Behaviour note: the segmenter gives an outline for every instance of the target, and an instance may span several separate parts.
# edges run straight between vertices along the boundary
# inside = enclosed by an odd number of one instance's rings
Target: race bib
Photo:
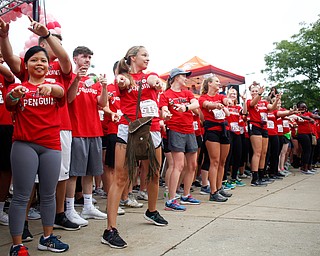
[[[0,92],[0,104],[4,104],[4,101],[3,96],[1,90]]]
[[[243,127],[239,127],[240,129],[240,134],[244,134],[245,130],[245,128]],[[246,129],[247,131],[247,126]]]
[[[225,119],[225,112],[223,110],[216,109],[212,110],[212,111],[214,115],[215,119],[220,120]]]
[[[193,121],[193,126],[195,131],[198,130],[199,130],[198,122],[197,121]]]
[[[268,122],[267,120],[267,128],[270,129],[274,129],[274,122],[269,120]]]
[[[289,121],[287,120],[283,120],[283,127],[288,128],[289,128]]]
[[[279,132],[281,132],[282,134],[283,130],[283,126],[281,125],[277,125],[278,131]]]
[[[102,110],[98,110],[100,121],[103,121],[104,119],[104,111]]]
[[[159,112],[158,107],[156,102],[152,100],[145,100],[140,102],[140,108],[142,117],[159,117]]]
[[[263,122],[267,122],[268,121],[267,114],[268,113],[263,113],[265,112],[261,113],[260,114],[262,123]]]
[[[238,123],[236,122],[231,122],[230,124],[230,128],[232,132],[240,132],[240,128]]]

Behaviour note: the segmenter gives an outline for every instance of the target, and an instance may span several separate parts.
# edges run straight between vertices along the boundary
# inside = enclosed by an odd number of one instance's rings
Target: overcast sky
[[[64,47],[71,56],[74,48],[82,44],[93,50],[94,54],[92,61],[96,68],[90,70],[98,74],[105,73],[111,82],[113,78],[112,69],[113,63],[124,56],[127,50],[134,45],[145,45],[150,55],[149,70],[162,74],[196,56],[201,58],[214,66],[246,77],[247,83],[264,78],[259,75],[259,71],[264,68],[264,56],[275,48],[273,43],[290,38],[294,34],[299,32],[301,22],[311,23],[319,19],[320,9],[320,1],[312,0],[271,0],[267,1],[241,0],[218,1],[214,0],[164,0],[160,1],[150,0],[121,0],[117,1],[93,0],[89,1],[81,0],[45,0],[46,14],[51,14],[61,24]],[[21,52],[31,32],[27,30],[30,21],[23,17],[11,23],[10,39],[16,54]],[[44,7],[43,0],[39,3]]]

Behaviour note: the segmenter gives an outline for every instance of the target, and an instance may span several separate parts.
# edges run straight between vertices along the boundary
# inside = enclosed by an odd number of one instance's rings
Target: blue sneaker
[[[236,186],[232,184],[227,181],[226,181],[222,183],[224,190],[227,190],[225,191],[232,189],[236,188],[234,187]]]
[[[9,256],[20,256],[18,255],[25,256],[29,256],[30,254],[28,252],[28,248],[22,245],[18,245],[14,247],[12,246],[11,246],[9,254]]]
[[[185,197],[186,196],[181,196],[180,201],[181,204],[199,205],[200,204],[200,200],[198,200],[194,198],[189,194],[189,195]]]
[[[173,201],[170,200],[166,202],[165,205],[165,210],[178,211],[185,211],[186,209],[186,207],[185,206],[181,206],[178,202],[177,200],[173,200]]]
[[[38,249],[43,251],[62,252],[66,251],[69,249],[69,245],[62,242],[55,236],[52,234],[46,239],[45,240],[43,236],[41,236],[38,246]]]
[[[202,195],[209,195],[211,191],[210,188],[210,186],[208,185],[206,186],[201,186],[200,193]]]
[[[235,186],[242,187],[247,185],[240,180],[236,179],[234,180],[230,180],[230,183]]]

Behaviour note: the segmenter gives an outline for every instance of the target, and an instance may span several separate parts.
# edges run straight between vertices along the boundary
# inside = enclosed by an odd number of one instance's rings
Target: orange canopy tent
[[[178,67],[193,73],[188,77],[187,87],[191,87],[195,86],[199,91],[204,76],[211,73],[216,75],[220,80],[222,86],[235,85],[245,84],[245,79],[243,76],[237,75],[228,71],[223,70],[211,65],[207,62],[196,56],[193,57],[193,58]],[[169,71],[167,73],[160,75],[160,78],[166,81],[169,75]]]

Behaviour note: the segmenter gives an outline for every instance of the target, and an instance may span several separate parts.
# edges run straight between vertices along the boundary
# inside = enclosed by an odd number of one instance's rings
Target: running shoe
[[[194,198],[189,194],[188,196],[181,196],[180,201],[181,204],[199,205],[200,204],[200,200],[198,200]]]
[[[39,241],[38,248],[38,249],[42,251],[62,252],[66,251],[69,249],[69,245],[60,241],[57,237],[52,234],[47,238],[45,239],[42,235]]]
[[[152,212],[151,212],[148,210],[147,210],[144,215],[144,218],[149,221],[153,223],[158,226],[164,226],[168,224],[168,221],[167,221],[162,217],[158,211]]]
[[[127,243],[121,238],[117,229],[115,228],[113,228],[110,230],[105,229],[101,239],[101,243],[109,245],[111,248],[115,248],[120,249],[127,247]]]
[[[14,247],[12,246],[11,246],[9,254],[9,256],[29,256],[30,254],[28,252],[28,248],[22,245],[18,245]]]
[[[186,207],[179,204],[177,200],[175,198],[174,200],[170,200],[165,203],[165,210],[178,211],[185,211],[186,209]]]

